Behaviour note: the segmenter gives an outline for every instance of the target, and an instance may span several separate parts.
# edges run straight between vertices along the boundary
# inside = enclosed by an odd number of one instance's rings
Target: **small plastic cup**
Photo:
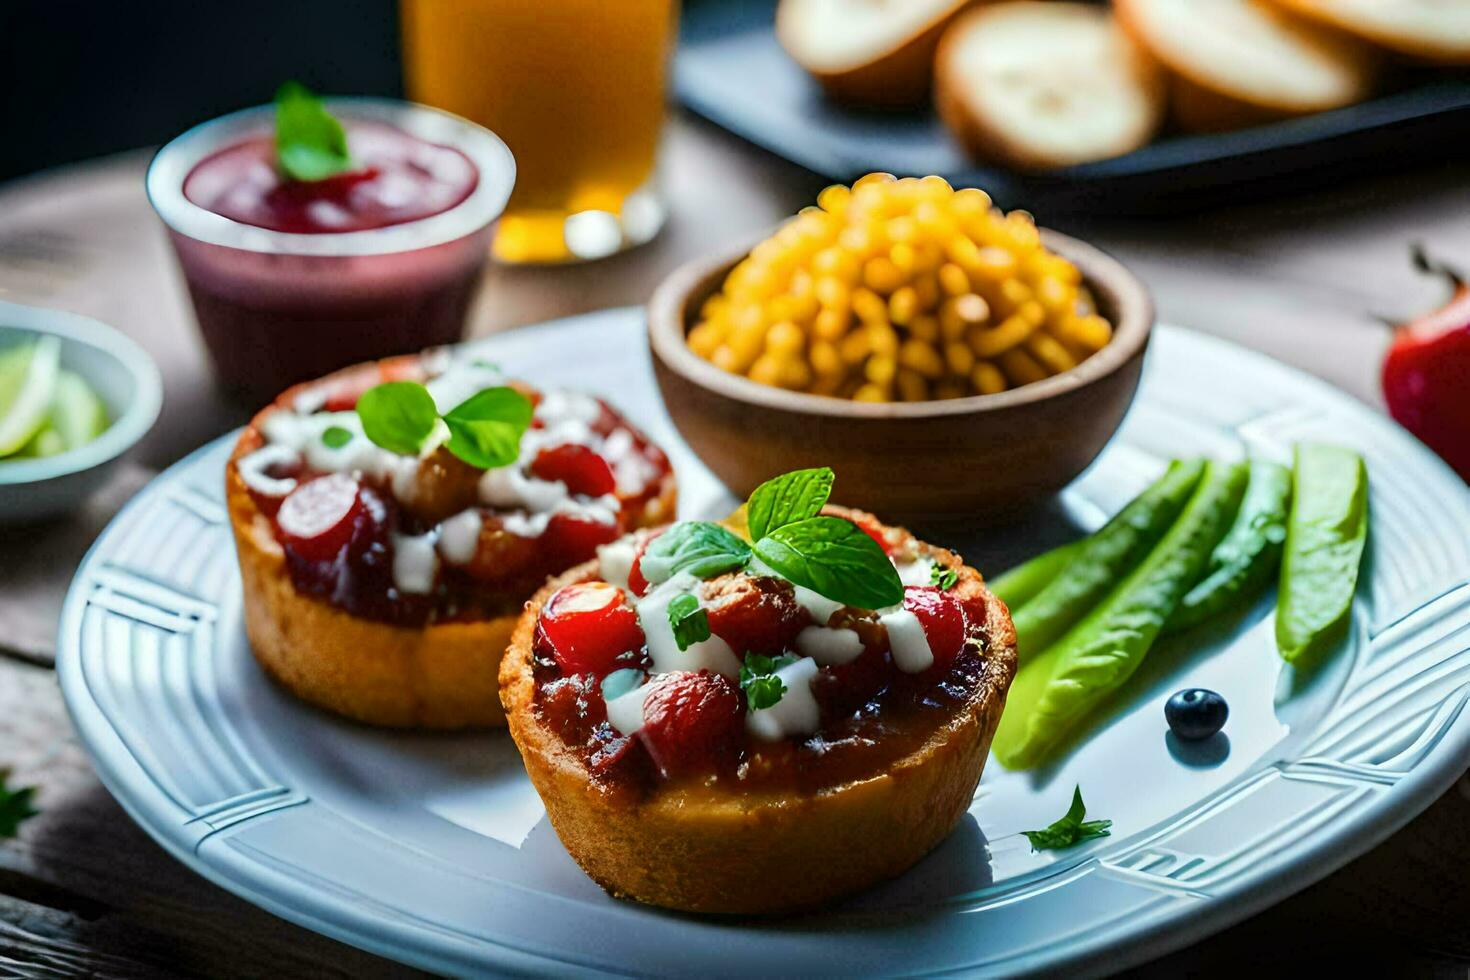
[[[354,363],[458,341],[488,256],[493,225],[504,209],[515,180],[515,162],[505,143],[489,130],[441,110],[394,100],[344,97],[326,103],[351,134],[353,121],[386,124],[424,141],[457,149],[478,169],[476,186],[462,202],[429,217],[373,229],[325,233],[280,232],[240,222],[193,204],[184,194],[185,180],[202,160],[227,146],[273,131],[274,107],[253,107],[198,125],[161,148],[146,174],[149,200],[167,228],[186,281],[200,329],[221,385],[233,394],[259,404],[288,386]]]

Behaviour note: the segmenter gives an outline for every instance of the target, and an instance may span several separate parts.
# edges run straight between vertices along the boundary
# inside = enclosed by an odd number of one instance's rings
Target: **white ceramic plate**
[[[824,913],[762,922],[674,915],[611,899],[580,872],[554,836],[507,735],[396,735],[340,722],[291,700],[256,669],[242,629],[240,586],[222,501],[222,469],[233,437],[209,445],[164,473],[112,523],[79,569],[63,615],[59,671],[71,712],[104,781],[138,822],[181,860],[215,882],[288,919],[386,956],[450,974],[534,971],[717,975],[763,973],[844,975],[1116,969],[1198,938],[1300,889],[1381,840],[1433,800],[1464,770],[1470,745],[1470,493],[1446,467],[1391,423],[1321,382],[1253,353],[1182,329],[1158,330],[1140,394],[1117,439],[1053,509],[1003,533],[934,535],[989,571],[1105,520],[1176,455],[1287,457],[1295,440],[1333,440],[1365,452],[1372,479],[1371,541],[1349,641],[1325,670],[1295,678],[1273,652],[1270,597],[1198,645],[1158,648],[1085,745],[1038,777],[988,767],[972,810],[943,845],[903,877]],[[581,386],[607,396],[669,449],[680,478],[684,516],[721,516],[734,503],[675,435],[652,380],[639,311],[619,309],[485,340],[486,354],[536,382]],[[1161,704],[1184,685],[1217,689],[1232,706],[1225,737],[1193,753],[1167,738]],[[1092,815],[1114,820],[1113,836],[1070,851],[1033,854],[1019,833],[1060,817],[1079,782]]]

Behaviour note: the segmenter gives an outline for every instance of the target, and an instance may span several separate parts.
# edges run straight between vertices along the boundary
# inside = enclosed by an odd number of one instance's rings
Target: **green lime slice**
[[[53,336],[45,336],[33,343],[10,348],[0,353],[0,457],[11,455],[26,444],[46,423],[59,369],[60,339]]]
[[[94,390],[83,378],[73,372],[63,369],[59,374],[51,402],[49,428],[53,429],[61,436],[66,449],[75,449],[92,441],[108,428],[109,420],[106,407]]]
[[[54,456],[66,451],[67,447],[65,441],[59,432],[48,423],[39,431],[17,452],[11,457],[16,459],[27,458],[36,458]]]

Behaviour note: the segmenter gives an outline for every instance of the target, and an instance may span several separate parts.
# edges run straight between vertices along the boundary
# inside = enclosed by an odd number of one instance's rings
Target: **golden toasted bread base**
[[[597,578],[596,563],[588,562],[551,581],[528,603],[501,668],[501,690],[511,732],[560,840],[585,872],[613,895],[668,908],[703,913],[760,914],[816,907],[903,873],[947,835],[971,804],[1016,666],[1014,628],[1005,605],[985,589],[979,572],[965,566],[956,588],[984,593],[987,611],[988,637],[985,674],[974,696],[918,749],[869,777],[810,795],[740,794],[703,786],[662,788],[637,803],[605,790],[592,781],[578,752],[542,723],[533,705],[532,642],[540,608],[561,586]],[[920,543],[920,551],[947,563],[960,563],[952,553]]]

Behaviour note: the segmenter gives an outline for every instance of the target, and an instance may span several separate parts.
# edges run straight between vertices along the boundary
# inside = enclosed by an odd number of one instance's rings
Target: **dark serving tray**
[[[1400,167],[1412,161],[1455,154],[1470,131],[1470,77],[1411,71],[1394,78],[1388,93],[1356,106],[1235,132],[1204,135],[1168,134],[1132,154],[1039,175],[974,164],[964,155],[932,112],[888,113],[846,109],[825,100],[817,86],[781,49],[773,34],[774,0],[687,0],[675,68],[678,98],[689,108],[739,136],[833,180],[848,181],[869,171],[942,175],[957,185],[984,187],[1003,206],[1031,203],[1092,213],[1149,213],[1313,186],[1354,173]]]

